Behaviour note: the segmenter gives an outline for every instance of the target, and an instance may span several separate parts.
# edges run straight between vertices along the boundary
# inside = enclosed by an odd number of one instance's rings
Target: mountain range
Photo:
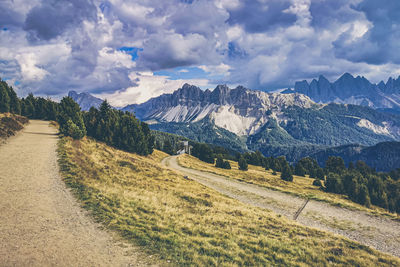
[[[372,146],[381,142],[400,141],[400,116],[392,113],[384,113],[367,106],[333,103],[325,104],[317,103],[305,94],[296,92],[288,93],[269,93],[248,89],[242,86],[231,89],[225,85],[219,85],[213,90],[204,90],[192,85],[186,84],[171,94],[165,94],[151,99],[144,103],[125,106],[122,110],[132,112],[140,119],[147,122],[152,129],[180,135],[196,141],[220,145],[232,150],[239,151],[260,150],[265,156],[274,156],[285,155],[289,161],[293,162],[305,156],[314,155],[319,152],[326,151],[333,147],[355,144],[365,147]],[[90,103],[95,103],[91,97],[77,99],[88,99],[92,102],[82,102],[78,103],[86,110]],[[363,78],[353,78],[358,81]]]
[[[400,75],[396,80],[390,77],[386,83],[382,81],[377,84],[373,84],[364,77],[359,76],[355,77],[348,73],[344,73],[339,79],[332,83],[327,80],[323,75],[319,76],[318,80],[314,79],[309,83],[305,80],[296,82],[294,88],[283,91],[282,93],[300,93],[309,96],[314,101],[318,103],[338,103],[362,105],[377,109],[393,109],[393,111],[400,111]]]

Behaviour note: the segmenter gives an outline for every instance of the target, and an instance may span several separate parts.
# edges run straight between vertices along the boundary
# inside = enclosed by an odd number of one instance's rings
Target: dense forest
[[[88,112],[83,112],[77,103],[70,97],[64,97],[59,103],[40,97],[34,97],[31,93],[25,98],[20,99],[12,88],[4,81],[0,81],[0,112],[4,113],[8,112],[25,116],[31,119],[56,120],[60,126],[60,131],[63,135],[78,139],[88,135],[111,146],[127,151],[143,155],[151,154],[154,147],[173,155],[179,149],[180,141],[188,141],[192,148],[192,155],[206,162],[214,164],[217,157],[216,167],[230,169],[229,162],[223,159],[237,160],[241,170],[246,171],[249,164],[263,167],[267,170],[271,169],[273,173],[280,172],[281,178],[287,181],[293,181],[293,175],[303,176],[307,175],[311,178],[315,178],[314,185],[321,185],[321,190],[348,196],[351,200],[366,206],[374,205],[382,207],[392,212],[400,213],[400,169],[389,172],[377,172],[363,161],[351,162],[346,166],[344,161],[341,157],[331,156],[326,159],[323,169],[314,159],[309,157],[303,158],[291,166],[284,156],[276,157],[266,157],[258,151],[254,152],[235,153],[220,146],[210,145],[189,140],[179,136],[150,130],[147,124],[138,120],[132,113],[115,110],[105,100],[98,109],[92,107]],[[282,133],[271,131],[275,134],[268,136],[276,139],[283,138]],[[199,125],[199,130],[206,128]],[[321,180],[326,181],[322,187]],[[273,125],[269,125],[270,128],[277,128]]]
[[[134,115],[128,112],[124,112],[113,109],[105,100],[99,109],[92,108],[87,112],[83,112],[75,101],[69,97],[65,97],[58,103],[51,100],[40,97],[34,97],[31,93],[25,98],[19,99],[13,88],[9,86],[5,81],[0,81],[0,112],[4,113],[8,112],[24,116],[30,119],[34,119],[53,120],[58,122],[60,127],[60,133],[66,136],[70,136],[75,139],[83,138],[86,135],[90,136],[109,145],[129,152],[133,152],[142,155],[147,155],[152,153],[154,145],[154,138],[147,124],[138,120]]]

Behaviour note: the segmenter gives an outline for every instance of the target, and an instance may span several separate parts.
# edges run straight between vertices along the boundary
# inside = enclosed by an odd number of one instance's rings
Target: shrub
[[[67,122],[66,131],[67,135],[72,137],[74,139],[80,139],[84,137],[85,135],[84,131],[79,128],[76,124],[71,121],[73,120],[68,120]]]

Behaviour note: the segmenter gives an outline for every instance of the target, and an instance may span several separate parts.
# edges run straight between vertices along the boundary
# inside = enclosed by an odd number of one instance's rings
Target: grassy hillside
[[[19,130],[23,129],[24,125],[25,124],[29,122],[29,120],[25,117],[8,113],[0,113],[0,141],[5,139],[16,134]]]
[[[79,141],[63,138],[59,144],[60,168],[65,181],[85,208],[100,222],[108,228],[117,232],[127,240],[141,246],[146,250],[156,253],[166,262],[170,261],[172,266],[241,266],[246,265],[255,266],[266,265],[299,266],[311,265],[318,266],[335,265],[388,266],[400,265],[399,259],[376,251],[352,241],[321,231],[301,226],[265,210],[248,206],[220,194],[174,172],[161,167],[160,160],[167,155],[156,150],[151,156],[144,157],[120,151],[86,138]]]
[[[249,165],[249,171],[240,171],[238,168],[238,163],[230,160],[231,170],[217,168],[212,164],[206,163],[192,156],[184,155],[179,158],[179,164],[185,167],[209,172],[246,182],[263,186],[272,189],[311,199],[327,202],[337,206],[366,211],[378,215],[383,215],[396,218],[394,215],[381,208],[374,206],[370,208],[360,205],[350,200],[346,197],[347,196],[324,192],[317,186],[312,185],[314,179],[306,177],[294,176],[293,182],[288,182],[281,179],[279,171],[276,176],[272,174],[272,170],[267,171],[262,167]]]

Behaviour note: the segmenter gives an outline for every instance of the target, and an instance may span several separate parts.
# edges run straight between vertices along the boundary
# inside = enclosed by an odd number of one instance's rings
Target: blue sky
[[[11,1],[0,1],[1,16],[0,23],[0,77],[9,81],[21,96],[31,92],[56,98],[66,95],[69,90],[84,91],[108,98],[115,106],[141,102],[163,93],[170,93],[187,82],[205,88],[214,88],[217,84],[240,85],[266,91],[293,86],[296,81],[305,79],[309,80],[322,74],[332,81],[345,72],[365,76],[374,83],[400,75],[400,0],[195,0],[189,1],[173,0],[15,0]]]

